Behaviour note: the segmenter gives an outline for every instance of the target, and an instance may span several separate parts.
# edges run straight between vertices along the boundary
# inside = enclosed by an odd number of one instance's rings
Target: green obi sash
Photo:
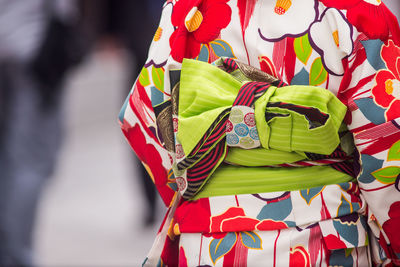
[[[350,175],[327,166],[314,166],[299,168],[280,167],[270,168],[281,164],[299,162],[313,159],[310,155],[330,155],[336,151],[340,143],[339,130],[347,108],[329,91],[320,87],[295,85],[287,86],[275,78],[256,69],[231,59],[221,59],[213,65],[199,61],[185,59],[182,64],[179,87],[178,128],[176,135],[176,141],[180,149],[175,168],[175,172],[186,178],[186,186],[183,191],[183,198],[202,197],[223,194],[252,193],[295,190],[333,183],[347,182],[354,178]],[[229,123],[232,106],[236,107],[241,105],[254,110],[255,124],[258,135],[254,137],[262,144],[259,148],[247,149],[234,147],[228,148],[226,142],[226,128]],[[230,165],[220,164],[224,161]],[[204,187],[208,180],[208,185]]]

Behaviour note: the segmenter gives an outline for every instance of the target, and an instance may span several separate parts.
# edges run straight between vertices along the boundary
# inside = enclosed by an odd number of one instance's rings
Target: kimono
[[[120,112],[119,120],[123,133],[151,176],[164,202],[169,208],[152,248],[144,262],[145,266],[400,266],[400,176],[400,75],[398,61],[400,57],[400,30],[396,18],[380,0],[169,0],[164,3],[160,25],[154,36],[147,60]]]

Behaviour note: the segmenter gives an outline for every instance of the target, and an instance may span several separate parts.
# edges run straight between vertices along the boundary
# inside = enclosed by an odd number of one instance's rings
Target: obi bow
[[[182,64],[179,89],[178,128],[176,137],[177,143],[180,148],[177,152],[177,169],[187,171],[187,187],[183,196],[189,198],[196,194],[215,170],[226,157],[228,146],[237,146],[241,152],[248,148],[256,150],[271,150],[280,151],[289,154],[304,155],[304,152],[326,155],[330,154],[338,147],[340,140],[338,132],[347,108],[329,91],[319,87],[295,85],[289,86],[272,77],[260,71],[231,59],[220,59],[214,65],[198,61],[185,59]],[[235,153],[239,158],[241,153]]]

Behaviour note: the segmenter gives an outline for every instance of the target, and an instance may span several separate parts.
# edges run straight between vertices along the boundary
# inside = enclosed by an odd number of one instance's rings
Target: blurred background
[[[165,212],[164,207],[143,171],[120,131],[117,121],[119,110],[145,60],[149,46],[160,16],[163,0],[0,0],[0,241],[0,266],[31,266],[34,262],[39,266],[140,266],[152,243]],[[400,0],[386,0],[385,2],[398,17],[400,9]]]
[[[150,43],[157,26],[163,4],[162,0],[142,1],[128,0],[0,0],[0,240],[0,266],[31,266],[35,263],[39,266],[140,266],[152,244],[165,210],[152,185],[124,138],[117,121],[119,111],[140,69],[144,65]]]

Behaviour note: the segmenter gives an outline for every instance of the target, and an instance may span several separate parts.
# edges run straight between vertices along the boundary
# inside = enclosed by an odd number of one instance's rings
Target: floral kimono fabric
[[[357,186],[350,170],[345,168],[350,157],[344,150],[345,146],[338,136],[345,109],[341,103],[327,91],[316,88],[309,88],[313,94],[320,92],[319,106],[306,101],[316,99],[306,93],[302,96],[298,89],[307,91],[307,88],[290,87],[289,92],[276,89],[284,84],[271,77],[267,77],[257,70],[230,59],[223,59],[211,65],[195,61],[185,61],[180,72],[179,95],[179,108],[173,99],[171,116],[179,118],[175,133],[176,147],[168,146],[176,150],[181,149],[182,154],[173,172],[181,175],[183,185],[179,189],[183,197],[174,211],[174,215],[166,223],[164,247],[159,258],[148,258],[145,266],[151,266],[152,260],[170,266],[368,266],[370,262],[366,218],[362,214],[363,203]],[[251,142],[238,142],[232,145],[228,140],[228,134],[236,134],[243,138],[242,129],[230,131],[225,127],[237,129],[240,122],[238,114],[238,99],[252,99],[244,109],[256,118],[243,123],[247,127],[256,126],[257,122],[267,119],[269,124],[259,124]],[[197,104],[211,86],[218,98],[218,90],[225,90],[221,95],[221,102],[212,108],[208,105]],[[198,144],[192,142],[197,138],[190,134],[186,137],[178,131],[188,126],[188,132],[195,127],[191,123],[191,119],[196,126]],[[229,77],[233,77],[232,84],[239,80],[239,88],[232,89],[232,100],[229,100]],[[283,140],[276,131],[281,132],[279,121],[280,117],[284,126],[290,129]],[[166,125],[165,116],[158,116],[159,123]],[[233,108],[220,108],[224,101]],[[292,120],[289,125],[284,122],[288,117]],[[308,133],[303,137],[299,128]],[[163,110],[169,110],[169,105],[163,105]],[[265,130],[269,131],[269,137],[265,139]],[[325,134],[332,138],[317,138]],[[266,107],[259,114],[260,105]],[[254,96],[248,92],[252,86]],[[280,188],[293,191],[276,191]],[[217,143],[221,143],[222,149],[218,149]],[[204,117],[199,123],[199,115]],[[211,163],[211,167],[203,168]]]
[[[144,266],[385,266],[400,265],[400,175],[400,73],[398,65],[400,54],[400,29],[396,18],[381,1],[362,0],[168,0],[164,4],[160,24],[149,51],[148,59],[121,110],[119,120],[124,134],[151,176],[169,211]]]
[[[362,199],[358,197],[359,192],[355,183],[343,183],[297,191],[256,194],[247,194],[232,196],[222,196],[199,199],[195,201],[185,201],[176,209],[174,217],[164,225],[166,239],[159,242],[161,250],[157,249],[151,252],[144,266],[213,266],[371,266],[370,250],[377,245],[369,243],[366,217],[362,215],[364,205]],[[161,255],[157,254],[162,251]]]

